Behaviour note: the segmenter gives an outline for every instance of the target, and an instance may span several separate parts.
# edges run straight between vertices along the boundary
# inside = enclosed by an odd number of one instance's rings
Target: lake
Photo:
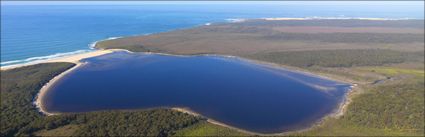
[[[119,109],[138,109],[164,107],[179,107],[188,108],[206,117],[237,128],[260,133],[275,133],[303,128],[310,126],[328,114],[333,113],[344,99],[344,95],[350,90],[350,85],[314,76],[309,74],[292,71],[261,64],[239,58],[210,55],[188,56],[175,56],[155,54],[119,52],[112,53],[82,60],[87,63],[81,66],[60,79],[53,85],[44,96],[43,104],[47,112],[82,112]]]

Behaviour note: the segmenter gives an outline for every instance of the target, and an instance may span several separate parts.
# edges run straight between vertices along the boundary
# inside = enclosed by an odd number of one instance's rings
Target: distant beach
[[[42,63],[61,62],[68,62],[78,64],[81,59],[97,56],[110,53],[117,50],[93,50],[95,51],[85,52],[83,53],[66,56],[54,58],[42,60],[35,61],[21,64],[11,65],[7,66],[3,66],[2,65],[1,70],[6,70],[20,67],[32,65]]]
[[[364,20],[404,20],[415,19],[413,18],[379,18],[363,17],[312,17],[296,18],[281,17],[278,17],[274,18],[263,18],[261,19],[268,20],[313,20],[330,19],[347,19]]]

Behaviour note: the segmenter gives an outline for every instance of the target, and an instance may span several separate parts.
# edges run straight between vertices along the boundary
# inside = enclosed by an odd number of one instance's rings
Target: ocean
[[[263,4],[252,4],[233,2],[229,4],[200,3],[194,4],[145,4],[139,2],[137,5],[110,5],[104,4],[98,5],[92,4],[86,5],[82,4],[64,5],[58,4],[54,5],[32,4],[6,4],[2,1],[1,10],[1,66],[17,64],[63,56],[81,53],[93,50],[90,45],[97,41],[110,38],[137,35],[145,35],[192,27],[217,22],[228,22],[237,19],[262,18],[269,17],[309,17],[364,18],[419,19],[424,19],[424,11],[423,2],[410,3],[398,5],[393,3],[388,4],[385,2],[370,4],[365,3],[356,5],[348,4],[312,4],[288,3],[282,2],[276,3],[270,2]]]

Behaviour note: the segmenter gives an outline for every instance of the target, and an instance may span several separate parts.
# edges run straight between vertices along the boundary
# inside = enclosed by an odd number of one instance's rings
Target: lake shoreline
[[[314,128],[319,127],[328,119],[331,118],[338,118],[345,114],[346,109],[347,111],[347,106],[352,102],[352,98],[354,91],[359,90],[357,86],[352,86],[352,87],[346,94],[343,99],[339,104],[334,110],[334,111],[328,114],[321,118],[317,121],[312,123],[310,126],[298,129],[292,131],[288,131],[275,133],[264,133],[254,132],[238,128],[238,127],[231,126],[215,120],[204,116],[194,111],[193,111],[189,108],[176,107],[170,108],[173,110],[189,114],[195,116],[200,116],[206,118],[209,123],[220,126],[232,129],[237,131],[240,132],[252,135],[269,136],[286,136],[294,133],[298,133],[314,129]]]
[[[165,53],[143,52],[139,52],[145,54],[154,54],[170,56],[188,57],[195,56],[217,56],[236,59],[260,65],[271,68],[280,69],[293,72],[300,73],[311,76],[334,81],[345,83],[349,83],[353,86],[349,90],[335,109],[329,114],[327,114],[316,122],[313,122],[309,127],[298,129],[293,131],[289,131],[280,133],[258,133],[245,130],[225,124],[215,120],[205,117],[209,123],[225,127],[239,131],[244,133],[258,135],[286,135],[290,134],[304,131],[309,130],[321,125],[327,118],[337,118],[343,115],[348,105],[351,101],[351,94],[357,87],[352,85],[354,84],[343,80],[321,75],[317,75],[312,72],[307,71],[300,68],[294,68],[274,63],[250,59],[242,57],[236,56],[227,55],[211,54],[204,54],[184,55],[180,55]],[[47,116],[57,115],[61,113],[47,112],[43,105],[43,98],[47,93],[49,88],[56,83],[60,79],[79,67],[84,65],[84,62],[72,60],[68,60],[60,59],[63,61],[70,62],[76,64],[75,66],[60,74],[52,79],[42,87],[37,95],[34,100],[34,104],[39,111],[41,113]],[[196,116],[203,116],[187,108],[172,108],[170,109]],[[131,51],[119,49],[112,49],[106,50],[100,49],[96,51],[103,51],[102,53],[108,50],[105,54],[110,53],[121,51],[132,53]],[[81,59],[99,56],[103,54],[90,54],[94,56],[84,56],[84,58],[79,58]],[[70,58],[75,58],[74,56]],[[40,63],[45,63],[44,61]]]
[[[329,114],[327,114],[322,118],[308,127],[297,130],[279,133],[264,134],[252,132],[241,129],[227,125],[217,121],[210,119],[206,120],[210,123],[226,127],[240,131],[245,133],[261,135],[287,135],[293,133],[309,130],[321,125],[326,119],[331,118],[337,118],[344,115],[348,105],[352,102],[352,96],[353,92],[359,90],[359,87],[351,80],[345,78],[339,78],[327,75],[320,74],[300,68],[278,64],[270,62],[262,61],[248,58],[241,56],[226,55],[216,54],[195,54],[185,55],[165,53],[147,52],[140,52],[146,54],[157,54],[161,55],[186,57],[195,56],[217,56],[229,58],[234,58],[256,64],[263,65],[269,67],[278,69],[282,69],[293,72],[300,73],[311,76],[334,81],[350,84],[352,88],[348,90],[343,99],[334,110]],[[43,106],[43,98],[50,87],[63,77],[77,68],[85,64],[79,60],[86,58],[94,57],[119,51],[125,51],[131,53],[131,51],[123,49],[102,49],[96,48],[95,43],[92,47],[96,50],[92,52],[72,55],[64,57],[60,57],[27,64],[19,64],[15,66],[11,66],[1,67],[1,70],[5,70],[12,69],[25,66],[38,64],[42,63],[57,62],[71,62],[77,65],[73,67],[55,77],[47,83],[42,87],[37,95],[34,100],[34,104],[39,110],[43,114],[48,116],[53,115],[60,114],[47,112]],[[172,109],[178,111],[188,113],[195,116],[200,114],[183,108],[184,109],[178,108],[180,109]]]
[[[53,59],[45,60],[31,64],[24,64],[7,68],[2,68],[2,71],[5,70],[13,69],[26,66],[38,64],[43,63],[62,62],[66,62],[76,64],[73,67],[61,73],[50,80],[44,85],[42,87],[37,94],[34,99],[33,103],[40,113],[49,116],[53,115],[57,115],[59,113],[47,112],[45,109],[43,105],[43,99],[45,95],[48,91],[50,87],[63,77],[70,73],[74,70],[85,64],[85,62],[81,62],[82,59],[99,56],[115,52],[116,51],[127,51],[125,50],[96,50],[92,52],[77,54],[69,56],[58,58]]]
[[[35,98],[33,103],[40,113],[41,113],[47,116],[58,115],[59,113],[50,112],[46,111],[44,106],[43,103],[44,97],[47,93],[50,87],[56,83],[59,80],[66,75],[70,73],[74,70],[78,68],[83,65],[85,64],[79,62],[74,64],[76,65],[56,76],[43,86],[37,94]]]

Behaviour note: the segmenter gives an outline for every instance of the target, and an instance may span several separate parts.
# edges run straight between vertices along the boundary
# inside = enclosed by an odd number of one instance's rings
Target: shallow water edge
[[[245,130],[235,127],[227,125],[217,121],[210,118],[207,118],[210,123],[226,127],[237,130],[244,133],[260,135],[286,135],[290,133],[304,131],[320,125],[326,119],[330,117],[338,117],[344,114],[345,109],[347,105],[351,102],[350,95],[352,91],[357,87],[351,85],[351,88],[344,96],[342,100],[338,106],[332,113],[328,114],[322,118],[318,121],[313,123],[310,127],[279,133],[258,133]],[[153,53],[149,52],[144,54],[158,54],[172,56],[188,56],[186,57],[195,56],[216,56],[229,58],[246,61],[257,64],[264,65],[267,67],[271,67],[299,73],[307,74],[311,76],[322,78],[329,80],[336,81],[340,82],[340,80],[336,80],[332,78],[314,74],[310,72],[299,69],[289,69],[283,65],[260,61],[256,60],[252,60],[240,57],[234,56],[230,56],[213,54],[191,55],[177,55],[162,53]],[[34,100],[34,105],[38,108],[40,112],[48,116],[53,115],[57,115],[61,113],[54,113],[48,112],[44,109],[43,104],[43,97],[51,86],[55,84],[55,82],[65,76],[69,73],[83,65],[85,63],[80,61],[76,63],[77,65],[55,77],[42,87],[36,98]],[[197,116],[201,115],[191,110],[188,108],[171,108],[171,109],[190,114]],[[115,52],[120,51],[125,51],[131,53],[133,53],[129,51],[125,50],[115,50],[112,52],[108,54]],[[349,82],[342,81],[342,83],[347,83]]]

